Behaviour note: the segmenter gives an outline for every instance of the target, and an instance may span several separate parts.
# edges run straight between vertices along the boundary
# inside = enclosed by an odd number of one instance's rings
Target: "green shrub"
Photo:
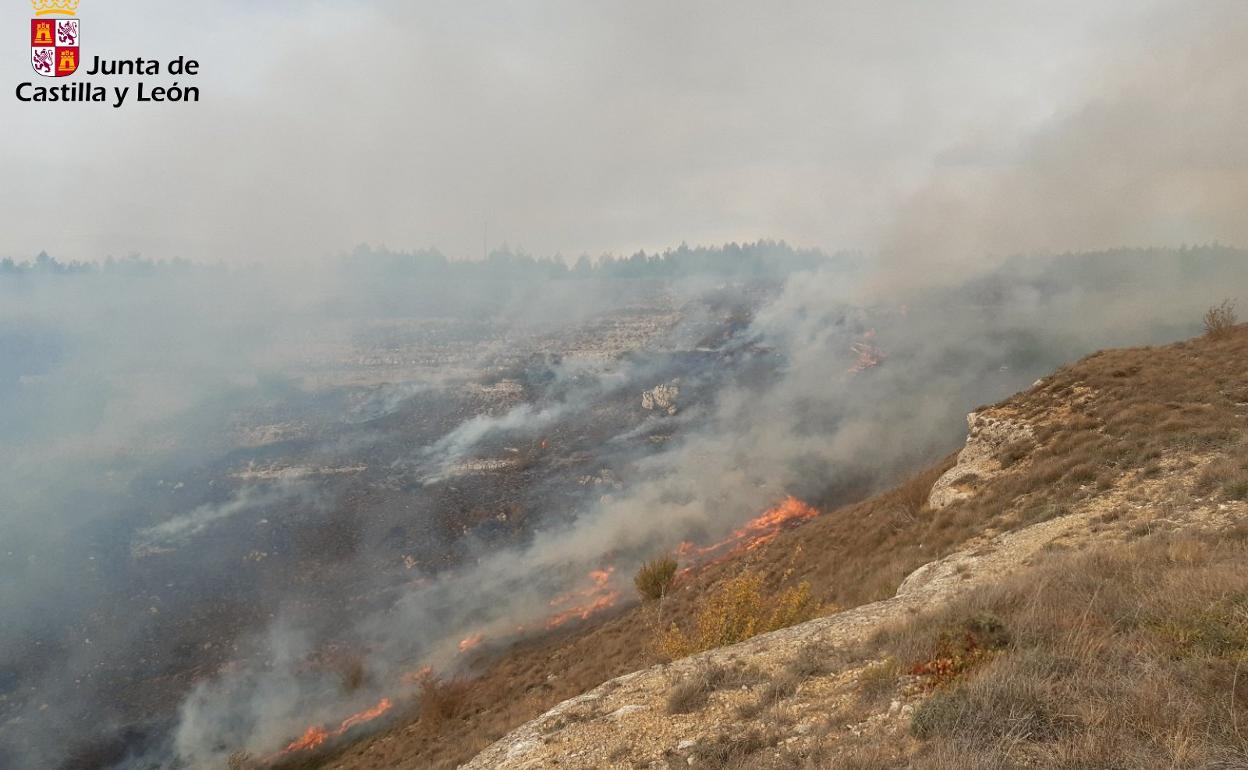
[[[675,559],[668,555],[663,555],[644,564],[640,567],[634,579],[635,585],[643,600],[659,600],[669,593],[674,582],[678,565]]]

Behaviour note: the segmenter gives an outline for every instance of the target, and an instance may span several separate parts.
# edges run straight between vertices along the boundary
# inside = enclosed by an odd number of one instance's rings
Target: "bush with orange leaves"
[[[781,591],[779,595],[768,600],[763,599],[763,578],[755,572],[747,571],[726,581],[697,613],[692,631],[687,633],[675,624],[671,625],[658,642],[658,653],[669,659],[681,658],[702,651],[739,642],[759,634],[790,626],[813,617],[818,609],[810,594],[810,585],[805,582]]]
[[[1003,649],[1009,644],[1010,635],[999,619],[990,615],[978,615],[965,620],[962,628],[957,631],[945,631],[940,634],[932,653],[912,664],[909,673],[914,676],[922,677],[923,684],[929,687],[937,687],[948,683],[976,666],[992,654]]]

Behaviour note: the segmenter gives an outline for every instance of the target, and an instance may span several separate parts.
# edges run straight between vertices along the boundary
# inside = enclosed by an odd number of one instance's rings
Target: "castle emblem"
[[[39,74],[46,77],[64,77],[72,74],[78,69],[80,58],[80,20],[75,17],[80,0],[31,0],[36,18],[31,19],[31,61],[33,69]],[[72,18],[58,18],[67,16]]]

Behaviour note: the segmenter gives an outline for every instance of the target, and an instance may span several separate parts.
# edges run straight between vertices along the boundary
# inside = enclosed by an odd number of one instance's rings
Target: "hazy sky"
[[[195,82],[203,96],[198,104],[22,104],[12,93],[19,82],[40,79],[30,70],[25,40],[30,7],[14,0],[0,10],[7,41],[0,63],[0,256],[29,257],[41,249],[77,260],[129,254],[227,261],[321,256],[367,242],[401,248],[434,245],[455,256],[480,254],[485,219],[491,243],[566,255],[772,237],[812,246],[883,250],[905,261],[933,255],[1211,240],[1241,241],[1248,146],[1243,138],[1245,6],[1242,2],[837,2],[817,0],[778,4],[723,2],[350,2],[206,3],[159,7],[127,0],[81,0],[84,59],[185,54],[202,61],[200,77],[143,77],[149,85]],[[88,77],[111,88],[135,78]]]

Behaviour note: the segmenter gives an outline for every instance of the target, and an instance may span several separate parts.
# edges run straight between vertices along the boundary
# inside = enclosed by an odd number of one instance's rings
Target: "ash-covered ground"
[[[549,263],[458,267],[373,253],[313,276],[265,275],[173,265],[78,270],[42,263],[2,276],[0,437],[9,460],[0,472],[5,514],[0,527],[0,766],[22,768],[221,767],[231,750],[273,757],[311,725],[326,725],[412,694],[423,667],[453,675],[473,651],[521,635],[568,627],[627,597],[637,561],[684,543],[709,544],[790,494],[828,506],[851,499],[952,448],[962,434],[964,412],[1021,388],[1064,361],[1108,344],[1161,341],[1189,335],[1212,298],[1246,278],[1244,254],[1231,250],[1116,252],[1015,263],[953,285],[904,296],[863,278],[854,262],[761,243],[744,252],[687,252],[679,272],[662,259],[620,260],[608,274],[579,275]]]
[[[10,297],[32,291],[23,281],[71,302],[83,282],[104,294],[81,320],[8,318],[6,390],[16,399],[5,423],[15,447],[25,441],[30,456],[8,478],[12,504],[30,508],[6,521],[2,552],[11,622],[0,635],[0,758],[17,766],[101,767],[170,760],[181,708],[197,684],[276,669],[309,680],[309,695],[296,695],[259,745],[281,742],[290,720],[316,714],[327,687],[331,708],[359,693],[384,692],[397,667],[454,666],[447,640],[473,630],[468,597],[428,603],[405,640],[377,630],[397,602],[489,553],[527,545],[538,531],[556,530],[593,503],[630,483],[636,460],[655,454],[704,414],[723,385],[769,377],[775,353],[737,338],[758,305],[780,290],[777,280],[717,281],[674,287],[662,279],[556,287],[493,288],[503,302],[482,307],[479,287],[449,287],[467,303],[404,301],[371,313],[365,303],[332,312],[298,310],[268,326],[269,313],[218,321],[208,358],[161,350],[203,343],[203,318],[183,316],[160,299],[95,340],[90,326],[131,294],[98,275],[28,275],[9,279]],[[528,599],[505,613],[514,633],[580,618],[576,599],[544,606],[584,578],[571,573],[536,575]],[[47,430],[42,421],[88,391],[99,403]],[[223,366],[236,332],[238,362],[259,356],[279,366]],[[148,395],[183,388],[189,396],[172,404],[144,403]],[[169,277],[129,276],[115,280],[168,288]],[[163,320],[173,325],[167,334],[134,328]],[[207,385],[193,381],[207,368],[216,369]],[[119,402],[136,411],[113,421]],[[273,633],[298,636],[274,645]]]

